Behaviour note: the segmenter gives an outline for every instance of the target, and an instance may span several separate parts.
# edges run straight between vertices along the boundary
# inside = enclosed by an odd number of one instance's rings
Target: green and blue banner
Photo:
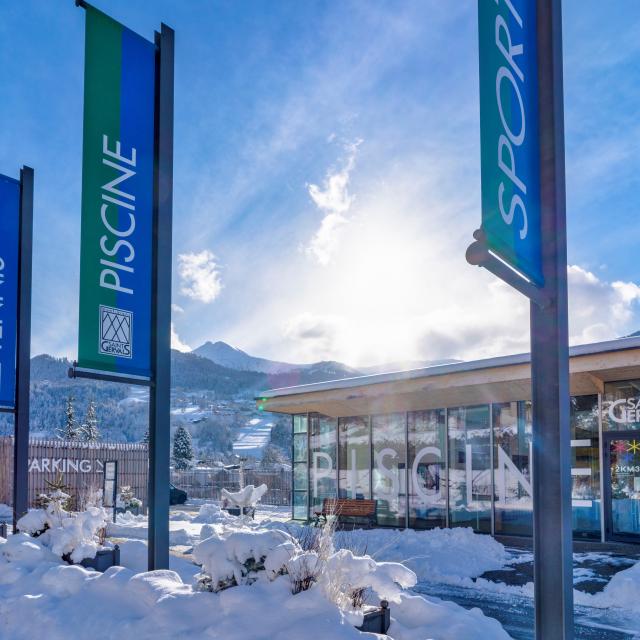
[[[482,226],[489,249],[539,287],[543,286],[540,211],[540,169],[536,2],[532,0],[478,0],[479,28],[481,146]]]
[[[0,174],[0,407],[14,409],[15,403],[18,295],[19,257],[20,193],[20,182]]]
[[[154,165],[155,45],[93,7],[86,6],[84,124],[78,367],[123,376],[150,377],[152,306],[152,258]]]

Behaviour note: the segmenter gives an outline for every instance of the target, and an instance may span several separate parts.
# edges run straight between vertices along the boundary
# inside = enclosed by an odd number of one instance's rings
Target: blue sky
[[[94,4],[149,39],[162,20],[176,29],[176,63],[173,316],[176,346],[189,347],[220,338],[258,355],[296,361],[337,358],[355,365],[395,359],[488,356],[528,349],[528,311],[524,300],[482,270],[467,265],[463,254],[480,219],[479,134],[476,3],[421,0],[413,2],[299,1],[204,2],[97,0]],[[604,3],[599,0],[564,0],[565,81],[571,340],[576,343],[620,336],[640,328],[640,263],[635,256],[640,229],[640,5],[634,0]],[[0,2],[1,172],[14,176],[23,162],[36,168],[33,324],[33,352],[75,356],[77,337],[84,25],[84,13],[69,0]]]

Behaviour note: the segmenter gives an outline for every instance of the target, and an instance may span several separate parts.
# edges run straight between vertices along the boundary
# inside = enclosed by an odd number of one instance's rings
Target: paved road
[[[455,602],[466,608],[478,607],[487,615],[500,621],[507,632],[516,640],[533,640],[533,600],[519,593],[506,593],[433,583],[421,583],[414,589],[419,593],[435,596]],[[576,606],[574,610],[575,614],[576,640],[623,640],[640,639],[640,617],[630,612],[614,608],[604,609]],[[615,573],[634,564],[639,558],[625,556],[620,553],[596,552],[574,553],[574,580],[575,588],[588,593],[600,592]],[[485,573],[482,577],[490,581],[518,587],[533,581],[532,555],[528,550],[509,548],[510,553],[517,559],[502,570]]]
[[[534,639],[533,628],[533,604],[532,599],[518,595],[484,592],[480,590],[439,584],[421,583],[413,589],[418,593],[435,596],[453,601],[466,608],[478,607],[488,616],[493,617],[500,621],[507,632],[516,640],[530,640]],[[575,610],[576,640],[628,640],[640,638],[640,622],[636,616],[612,610],[595,609],[577,606]]]

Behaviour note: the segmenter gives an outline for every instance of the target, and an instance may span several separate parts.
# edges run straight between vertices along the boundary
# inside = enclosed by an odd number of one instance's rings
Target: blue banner
[[[15,398],[17,337],[17,324],[19,253],[19,227],[20,183],[16,180],[0,175],[0,407],[15,408]]]
[[[155,45],[99,11],[88,6],[86,13],[86,27],[84,127],[78,368],[129,377],[149,378],[151,362],[153,202],[154,178]]]
[[[538,286],[543,286],[541,239],[540,196],[540,169],[536,2],[528,0],[478,0],[479,30],[481,152],[482,226],[489,249]]]

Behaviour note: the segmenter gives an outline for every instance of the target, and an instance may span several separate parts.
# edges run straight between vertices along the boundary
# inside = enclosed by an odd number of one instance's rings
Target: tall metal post
[[[174,30],[162,23],[160,33],[155,33],[156,51],[156,150],[154,202],[154,222],[153,293],[154,299],[152,328],[152,383],[150,388],[149,435],[149,495],[148,570],[169,568],[170,398],[170,371],[171,365],[170,344],[172,240],[173,156],[174,56]]]
[[[572,545],[569,396],[568,334],[565,188],[561,0],[539,0],[537,4],[541,203],[541,212],[544,288],[549,303],[545,307],[531,301],[533,459],[535,633],[538,640],[570,640],[573,636]]]
[[[21,169],[20,178],[20,212],[18,286],[18,310],[16,372],[16,391],[14,421],[13,499],[13,517],[15,534],[17,522],[28,510],[28,467],[30,392],[31,308],[32,264],[33,206],[34,172],[32,168],[26,166]]]

